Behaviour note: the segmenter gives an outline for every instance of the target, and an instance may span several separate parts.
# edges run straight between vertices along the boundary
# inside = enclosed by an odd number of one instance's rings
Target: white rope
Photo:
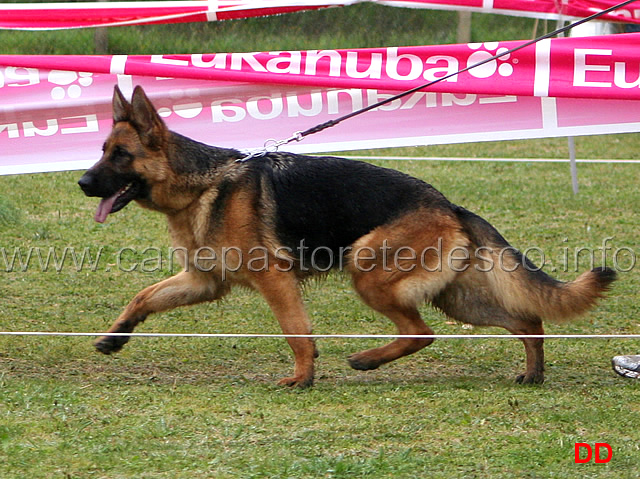
[[[460,157],[424,157],[402,156],[378,156],[340,155],[344,158],[358,160],[386,160],[397,161],[401,160],[412,161],[441,161],[464,162],[502,162],[525,163],[569,163],[570,159],[536,158],[482,158]],[[576,163],[611,164],[640,164],[640,159],[577,159]]]
[[[0,331],[0,336],[52,336],[81,337],[94,336],[151,337],[166,338],[170,337],[185,338],[271,338],[275,339],[286,338],[333,339],[394,339],[398,338],[415,339],[534,339],[579,339],[588,338],[611,339],[640,339],[640,334],[596,334],[592,335],[578,334],[550,334],[530,335],[508,334],[442,334],[420,335],[382,334],[279,334],[257,333],[131,333],[87,332],[57,332],[35,331]]]

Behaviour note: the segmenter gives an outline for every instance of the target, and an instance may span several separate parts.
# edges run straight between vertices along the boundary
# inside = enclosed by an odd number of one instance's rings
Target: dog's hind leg
[[[457,220],[444,210],[425,209],[412,212],[387,225],[377,228],[354,242],[349,265],[354,287],[364,302],[393,321],[400,335],[432,335],[433,331],[421,319],[418,309],[420,305],[434,296],[455,278],[458,273],[455,269],[460,261],[453,251],[458,248],[464,253],[468,240],[460,230]],[[398,338],[384,346],[364,351],[350,356],[349,363],[353,368],[362,370],[375,369],[381,365],[416,352],[432,343],[434,338]],[[452,254],[453,260],[447,260]]]
[[[454,249],[465,253],[468,240],[461,231],[455,218],[448,211],[426,209],[412,212],[387,225],[375,229],[355,242],[349,265],[354,287],[365,303],[393,321],[400,335],[432,335],[433,331],[421,319],[418,308],[454,280],[458,273],[456,268],[464,263],[466,256],[453,255]],[[353,368],[363,370],[374,369],[383,364],[413,353],[433,343],[433,338],[398,338],[386,345],[349,356],[349,363]]]
[[[524,373],[516,377],[516,382],[523,384],[540,384],[544,382],[544,359],[543,338],[521,338],[526,352],[526,368]],[[537,319],[529,320],[514,320],[503,326],[513,334],[520,335],[543,335],[544,331],[541,320]]]
[[[399,335],[432,335],[433,331],[423,322],[417,307],[423,302],[429,286],[428,273],[415,273],[419,276],[388,273],[381,269],[377,271],[352,271],[352,278],[354,287],[364,302],[373,309],[383,314],[391,320],[396,326]],[[350,364],[354,369],[363,370],[376,369],[381,365],[416,352],[432,343],[433,338],[398,338],[388,344],[352,355],[348,359]]]
[[[184,271],[176,275],[146,288],[137,294],[106,333],[131,333],[138,324],[146,319],[147,315],[183,306],[220,299],[227,291],[221,288],[208,276],[200,272],[194,273]],[[95,341],[94,346],[102,353],[109,354],[119,351],[129,340],[130,336],[113,336],[105,335]]]
[[[433,342],[433,338],[398,338],[383,346],[360,352],[349,356],[348,360],[351,367],[360,370],[368,370],[375,369],[384,364],[392,361],[401,357],[409,355],[427,346]],[[413,308],[395,308],[389,307],[380,311],[394,322],[400,335],[433,335],[433,330],[427,326],[421,318],[417,309]]]
[[[504,309],[490,292],[483,285],[483,275],[487,274],[470,269],[468,273],[460,276],[457,281],[447,287],[432,300],[433,305],[452,319],[477,326],[496,326],[504,328],[516,335],[543,335],[544,331],[540,318],[532,316],[528,317],[516,317]],[[521,338],[525,349],[526,357],[526,369],[524,373],[517,376],[516,382],[524,384],[538,384],[544,382],[544,355],[542,338]]]

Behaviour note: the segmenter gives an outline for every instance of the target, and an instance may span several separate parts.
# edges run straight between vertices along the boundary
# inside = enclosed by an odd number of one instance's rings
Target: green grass
[[[14,225],[18,220],[20,216],[19,209],[15,205],[8,201],[4,198],[0,196],[0,228],[5,228]]]
[[[638,384],[615,376],[608,363],[614,354],[637,353],[638,341],[592,339],[547,341],[547,383],[538,387],[521,387],[512,381],[523,368],[524,351],[517,340],[439,340],[426,350],[376,371],[360,372],[349,369],[344,358],[351,353],[383,341],[321,339],[316,387],[303,392],[279,389],[274,382],[291,371],[291,356],[283,339],[133,339],[121,353],[110,358],[93,352],[89,338],[1,337],[0,342],[0,477],[185,477],[505,477],[635,477],[638,465]],[[166,229],[161,217],[132,205],[99,226],[91,220],[95,201],[84,198],[75,185],[78,172],[0,177],[4,198],[22,212],[12,227],[0,230],[0,245],[11,251],[16,247],[105,249],[96,271],[78,271],[69,260],[60,271],[40,272],[36,262],[24,272],[3,272],[0,330],[97,331],[105,329],[137,290],[170,274],[167,268],[150,273],[117,271],[113,254],[122,247],[167,246]],[[581,193],[571,194],[567,164],[513,164],[392,161],[379,163],[425,178],[457,202],[487,217],[517,247],[540,246],[557,262],[563,248],[600,247],[604,237],[613,236],[612,246],[637,249],[637,221],[629,206],[640,203],[634,165],[580,165]],[[143,332],[279,332],[262,298],[248,291],[237,291],[221,303],[178,310],[152,317],[139,330]],[[306,285],[305,297],[317,333],[392,333],[391,323],[367,310],[351,292],[348,278],[337,275]],[[638,273],[636,268],[622,276],[608,299],[586,318],[560,326],[548,325],[548,333],[640,333],[637,306]],[[609,464],[574,465],[574,442],[610,442],[615,456]],[[468,332],[426,306],[422,313],[439,334]],[[127,256],[126,268],[146,256]],[[561,279],[572,279],[575,272],[558,272]],[[581,258],[580,270],[587,268],[587,258]]]
[[[505,158],[522,159],[551,158],[568,160],[569,156],[568,142],[567,138],[545,138],[532,140],[519,140],[465,144],[438,145],[397,149],[380,149],[373,152],[364,152],[364,154],[373,154],[383,156],[401,156],[439,158]],[[627,134],[583,136],[574,138],[577,159],[640,159],[640,140],[637,133]],[[361,154],[362,153],[343,152],[347,155]]]
[[[315,388],[297,392],[274,386],[278,379],[290,373],[293,360],[283,339],[133,339],[118,356],[102,356],[93,350],[90,338],[0,337],[0,478],[62,478],[452,478],[636,478],[640,459],[638,382],[617,377],[608,365],[613,354],[638,354],[639,341],[591,339],[546,341],[547,381],[543,386],[521,387],[512,381],[523,368],[524,350],[517,340],[439,340],[422,352],[369,373],[350,370],[345,356],[384,341],[321,339]],[[0,331],[97,331],[106,329],[136,292],[172,273],[168,265],[156,268],[154,246],[166,255],[167,231],[162,217],[131,205],[100,226],[92,220],[97,201],[83,197],[76,184],[79,172],[0,177]],[[453,200],[490,220],[517,248],[541,247],[547,254],[546,270],[559,269],[564,249],[599,248],[608,236],[614,248],[628,247],[637,253],[638,206],[637,164],[579,164],[580,194],[573,196],[567,164],[379,161],[430,182]],[[110,33],[111,53],[157,53],[351,47],[454,42],[455,14],[361,6],[275,18],[202,25],[113,29]],[[260,296],[240,289],[222,302],[168,312],[149,319],[139,332],[278,333],[278,327]],[[391,324],[362,305],[351,290],[348,278],[336,274],[305,287],[305,300],[317,333],[393,333]],[[640,281],[637,267],[622,275],[607,299],[591,315],[565,325],[548,325],[547,333],[640,333],[637,286]],[[383,155],[538,158],[567,158],[566,139],[549,139],[374,151]],[[91,53],[92,31],[48,33],[0,32],[1,53]],[[14,249],[61,253],[67,248],[102,255],[95,268],[76,269],[70,257],[60,266],[41,271],[37,255],[25,270],[6,271]],[[637,134],[576,138],[579,158],[638,158]],[[474,15],[474,40],[529,38],[533,24],[529,20]],[[575,442],[609,442],[615,455],[609,464],[573,464]],[[422,314],[437,333],[456,334],[470,332],[425,306]],[[554,275],[568,281],[590,265],[583,255],[576,265]],[[116,253],[123,247],[131,248],[118,269]],[[121,270],[147,260],[146,267],[128,273]],[[352,28],[366,19],[367,28]]]

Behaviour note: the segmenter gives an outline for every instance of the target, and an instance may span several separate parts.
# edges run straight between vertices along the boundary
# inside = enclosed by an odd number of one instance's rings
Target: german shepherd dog
[[[150,314],[177,307],[221,299],[235,284],[256,290],[265,298],[293,350],[295,365],[293,375],[279,381],[286,386],[307,387],[313,383],[316,346],[310,337],[312,327],[301,297],[301,282],[310,274],[340,267],[350,274],[355,289],[365,303],[395,323],[399,337],[388,344],[351,355],[348,363],[357,370],[370,370],[424,348],[432,342],[433,330],[422,321],[418,307],[427,301],[453,319],[478,326],[500,326],[517,335],[543,335],[542,320],[561,321],[590,310],[615,279],[615,271],[598,267],[565,284],[548,276],[514,248],[487,221],[448,200],[431,185],[400,172],[360,162],[331,157],[312,157],[274,151],[242,162],[244,155],[237,150],[207,146],[169,130],[141,88],[137,86],[129,103],[116,86],[113,98],[113,128],[104,145],[102,158],[80,178],[79,185],[87,196],[101,198],[95,217],[99,223],[134,200],[143,207],[166,214],[173,247],[182,252],[183,271],[138,293],[104,336],[96,340],[95,347],[106,355],[120,350],[130,337],[111,336],[107,333],[129,333]],[[522,338],[526,354],[526,370],[516,378],[518,383],[542,383],[544,379],[543,338]]]

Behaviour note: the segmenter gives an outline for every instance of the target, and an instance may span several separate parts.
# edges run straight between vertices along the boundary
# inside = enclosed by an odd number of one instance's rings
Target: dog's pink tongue
[[[118,196],[118,192],[111,197],[102,199],[99,204],[96,212],[94,217],[95,221],[100,223],[104,223],[112,208],[115,201]]]

